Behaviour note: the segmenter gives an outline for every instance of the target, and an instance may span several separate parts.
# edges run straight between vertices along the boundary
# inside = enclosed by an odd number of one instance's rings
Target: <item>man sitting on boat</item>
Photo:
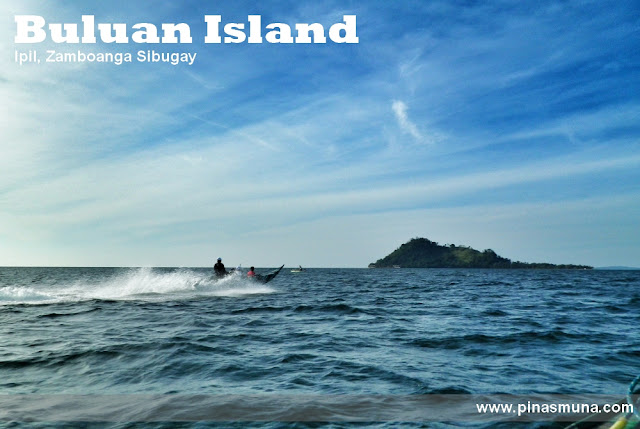
[[[248,277],[255,277],[256,273],[255,275],[254,267],[252,266],[251,265],[250,269],[247,274]]]
[[[214,272],[217,277],[224,277],[227,273],[227,272],[221,258],[218,258],[216,263],[214,266]]]

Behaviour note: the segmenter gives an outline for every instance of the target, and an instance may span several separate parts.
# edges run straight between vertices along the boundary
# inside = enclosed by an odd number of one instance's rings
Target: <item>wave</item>
[[[505,345],[557,344],[590,339],[594,341],[594,337],[584,334],[566,332],[560,329],[554,329],[546,331],[529,331],[505,333],[501,333],[498,335],[490,335],[481,333],[447,336],[438,338],[434,337],[415,339],[408,341],[409,346],[415,346],[420,348],[454,350],[482,346],[490,346],[501,347]],[[487,349],[482,349],[485,353]]]
[[[188,269],[181,269],[169,272],[151,268],[137,268],[119,272],[114,275],[95,278],[70,279],[68,284],[47,284],[46,280],[37,286],[16,285],[0,287],[0,305],[21,304],[46,304],[95,300],[114,301],[132,300],[155,301],[191,299],[202,297],[238,297],[247,295],[272,293],[276,290],[266,285],[256,283],[242,275],[241,270],[219,280],[204,272]]]
[[[367,311],[357,307],[342,303],[338,304],[318,305],[299,305],[292,310],[297,313],[312,312],[324,312],[342,314],[357,314],[362,313],[367,314]]]
[[[27,302],[36,303],[46,303],[52,301],[54,298],[48,294],[39,292],[30,287],[10,286],[6,286],[1,288],[0,289],[0,304],[18,304]]]

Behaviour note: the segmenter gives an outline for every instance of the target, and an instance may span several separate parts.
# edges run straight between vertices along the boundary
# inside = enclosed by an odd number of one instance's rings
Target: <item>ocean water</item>
[[[285,269],[270,284],[258,284],[238,275],[217,282],[210,279],[211,269],[177,268],[0,268],[0,427],[279,427],[409,427],[554,428],[563,426],[549,422],[509,423],[497,415],[494,421],[441,422],[413,417],[367,422],[358,408],[351,417],[338,405],[354,398],[382,398],[377,408],[393,398],[427,397],[431,395],[552,394],[586,393],[624,396],[629,384],[640,372],[640,271],[381,269],[311,269],[299,274]],[[321,414],[297,403],[299,397],[326,400]],[[82,409],[92,406],[98,417],[83,417]],[[242,418],[242,405],[260,418]],[[231,417],[217,418],[213,410],[229,410]]]

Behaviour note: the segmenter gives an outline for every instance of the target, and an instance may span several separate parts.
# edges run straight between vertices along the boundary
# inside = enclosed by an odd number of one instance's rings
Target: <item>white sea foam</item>
[[[57,300],[49,294],[39,292],[30,287],[10,286],[6,286],[1,288],[0,289],[0,304],[30,303],[44,303]]]
[[[136,268],[111,276],[100,279],[79,279],[67,286],[41,286],[37,287],[15,286],[0,288],[0,305],[22,303],[40,304],[44,303],[85,301],[94,299],[111,300],[141,300],[158,301],[180,299],[188,299],[211,296],[220,297],[238,297],[246,295],[273,293],[275,289],[255,282],[245,277],[240,271],[221,279],[217,280],[208,273],[186,269],[167,272],[150,268]]]
[[[89,299],[120,299],[149,294],[155,294],[159,295],[193,291],[200,276],[196,273],[183,270],[165,273],[155,271],[149,267],[130,270],[116,276],[108,278],[93,284],[88,284],[79,280],[72,289],[75,295]]]

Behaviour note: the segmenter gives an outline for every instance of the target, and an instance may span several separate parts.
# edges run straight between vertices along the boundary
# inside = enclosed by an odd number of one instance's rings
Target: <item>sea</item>
[[[640,374],[640,271],[578,270],[392,269],[307,269],[299,274],[286,268],[268,284],[256,283],[239,272],[216,282],[210,268],[71,268],[1,267],[0,272],[0,428],[211,428],[228,427],[292,428],[324,427],[333,428],[563,428],[566,424],[544,416],[526,422],[501,413],[480,418],[457,410],[459,398],[476,401],[506,394],[522,402],[543,396],[589,394],[623,399],[631,382]]]

